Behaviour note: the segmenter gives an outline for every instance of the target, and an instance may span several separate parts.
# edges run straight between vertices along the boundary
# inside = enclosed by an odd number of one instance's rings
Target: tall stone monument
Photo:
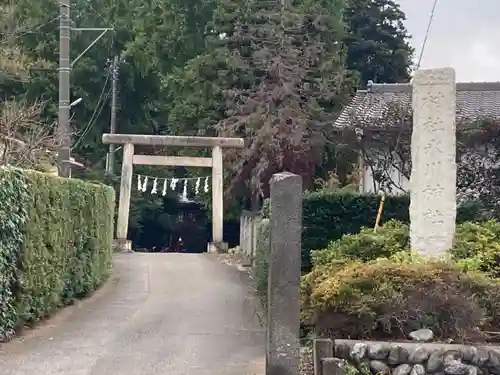
[[[412,83],[413,89],[412,99],[413,113],[413,131],[411,141],[411,155],[412,165],[410,185],[410,232],[412,249],[431,256],[438,256],[451,248],[455,231],[456,209],[456,92],[455,72],[452,68],[420,70],[415,73]]]
[[[302,177],[284,171],[283,173],[274,174],[270,182],[270,254],[269,259],[267,325],[266,354],[266,375],[297,375],[299,371],[300,306],[300,297],[299,293],[301,270],[302,202]]]

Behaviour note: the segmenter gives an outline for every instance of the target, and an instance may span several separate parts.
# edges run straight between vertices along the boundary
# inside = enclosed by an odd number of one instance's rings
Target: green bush
[[[465,222],[458,224],[453,248],[438,261],[410,251],[409,226],[399,221],[389,220],[374,233],[373,228],[362,228],[358,234],[349,234],[336,241],[332,241],[326,249],[312,251],[313,270],[301,279],[302,323],[311,325],[326,335],[364,339],[380,339],[405,338],[410,331],[423,327],[432,329],[439,338],[462,340],[485,340],[480,331],[497,331],[500,325],[500,223],[492,220],[479,222]]]
[[[310,270],[311,264],[310,255],[312,250],[325,249],[331,241],[336,241],[346,234],[358,234],[363,227],[373,228],[375,223],[381,197],[375,194],[365,194],[337,191],[317,191],[310,193],[305,193],[303,200],[302,264],[304,271]],[[385,201],[380,223],[393,219],[406,223],[409,223],[409,196],[403,195],[401,196],[388,196]],[[457,223],[468,221],[481,221],[485,219],[481,205],[476,201],[465,201],[457,209]],[[270,201],[266,198],[262,210],[262,216],[268,218]]]
[[[465,341],[480,339],[478,328],[485,330],[497,330],[499,324],[497,311],[500,307],[499,281],[487,278],[484,274],[464,273],[452,262],[433,260],[424,260],[400,262],[384,259],[369,262],[351,261],[336,267],[317,267],[309,274],[303,278],[301,288],[302,320],[314,325],[317,330],[334,337],[346,337],[357,339],[406,338],[411,331],[424,327],[432,330],[439,338]]]
[[[10,269],[15,268],[10,273],[10,287],[6,293],[11,295],[11,302],[0,300],[0,311],[8,310],[11,317],[8,321],[0,320],[0,334],[4,339],[11,334],[13,327],[34,323],[50,314],[58,308],[88,294],[93,291],[106,280],[111,265],[114,204],[114,190],[106,186],[86,183],[80,180],[59,178],[36,172],[2,168],[1,173],[0,196],[3,202],[16,202],[8,207],[9,211],[0,212],[4,222],[10,223],[8,229],[4,226],[3,230],[14,231],[16,238],[10,238],[3,234],[1,240],[0,265],[9,264]],[[17,212],[12,212],[12,207],[20,207]]]
[[[376,219],[381,197],[373,194],[341,193],[320,191],[305,195],[303,203],[303,239],[302,244],[304,251],[308,252],[312,250],[325,248],[330,242],[339,239],[345,234],[356,234],[364,227],[373,228]],[[409,222],[409,196],[388,196],[385,201],[382,216],[382,222],[393,219],[405,222]]]
[[[344,260],[358,260],[365,261],[374,260],[380,257],[389,257],[396,253],[409,249],[409,229],[407,224],[394,220],[390,220],[382,226],[378,228],[376,234],[372,228],[362,228],[359,234],[349,234],[336,241],[332,241],[326,249],[312,251],[312,262],[313,266],[318,266],[325,265]]]
[[[477,269],[487,273],[494,277],[500,277],[500,223],[493,220],[489,220],[481,223],[471,222],[467,222],[457,225],[454,245],[451,251],[453,258],[461,263],[464,269]]]
[[[331,242],[327,248],[319,250],[312,251],[312,266],[318,266],[341,262],[345,260],[353,260],[368,261],[383,257],[388,258],[395,254],[409,253],[410,249],[408,225],[394,220],[390,220],[379,228],[375,234],[371,228],[362,228],[359,234],[351,235],[344,235],[341,239]],[[493,220],[479,222],[465,222],[457,225],[453,248],[449,250],[451,257],[463,271],[479,271],[488,273],[491,277],[500,277],[500,223]]]
[[[269,219],[265,218],[258,223],[257,228],[256,255],[255,259],[254,276],[256,282],[257,292],[262,301],[263,306],[267,306],[267,297],[268,275],[268,263],[270,240],[270,230]]]

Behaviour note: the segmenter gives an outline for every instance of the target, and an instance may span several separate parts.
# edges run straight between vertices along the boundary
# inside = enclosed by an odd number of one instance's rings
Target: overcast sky
[[[500,0],[438,0],[434,18],[420,68],[438,68],[448,66],[452,67],[456,70],[457,80],[461,82],[474,81],[500,81]],[[407,17],[406,26],[412,36],[412,43],[416,51],[416,59],[418,59],[434,0],[396,0],[401,6]]]

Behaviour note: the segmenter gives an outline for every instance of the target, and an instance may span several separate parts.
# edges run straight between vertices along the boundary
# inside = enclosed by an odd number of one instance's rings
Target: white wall
[[[487,175],[488,169],[495,169],[499,168],[499,158],[500,152],[489,145],[481,145],[472,150],[468,153],[462,155],[458,168],[460,169],[460,164],[464,163],[468,165],[470,169],[477,169],[477,173],[465,189],[459,189],[457,193],[460,199],[468,198],[469,199],[476,198],[481,194],[482,190],[490,186],[485,179],[491,178]],[[394,188],[388,193],[392,195],[408,193],[410,184],[409,180],[394,166],[390,172],[391,179],[404,190]],[[374,183],[371,169],[365,165],[360,185],[360,193],[379,193],[378,183],[374,190]],[[373,151],[370,156],[373,160]]]
[[[389,173],[391,180],[397,185],[392,187],[385,193],[393,195],[404,194],[409,191],[409,181],[398,169],[394,167]],[[362,182],[360,188],[360,192],[365,193],[379,193],[379,188],[378,183],[374,182],[372,171],[369,167],[365,167],[363,173]]]
[[[409,181],[400,171],[395,165],[387,173],[391,181],[393,181],[395,186],[391,186],[385,193],[393,195],[402,194],[406,194],[409,190]],[[380,188],[379,184],[375,181],[373,177],[372,170],[368,164],[367,166],[367,161],[362,162],[363,166],[362,176],[360,186],[360,193],[378,193]],[[376,153],[372,151],[368,150],[367,152],[372,163],[376,160]],[[395,156],[395,163],[397,163],[397,159]]]

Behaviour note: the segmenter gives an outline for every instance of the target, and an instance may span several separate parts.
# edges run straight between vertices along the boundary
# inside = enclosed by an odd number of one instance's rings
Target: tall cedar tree
[[[221,52],[228,55],[229,69],[237,73],[239,80],[224,92],[226,100],[227,116],[218,123],[219,135],[244,137],[249,143],[243,152],[227,153],[227,159],[231,165],[230,186],[229,191],[234,194],[268,194],[267,183],[272,174],[286,170],[303,176],[306,187],[313,181],[316,166],[322,163],[322,154],[326,141],[325,134],[330,127],[331,121],[348,98],[348,92],[353,83],[343,65],[345,55],[340,42],[343,30],[340,18],[333,16],[319,5],[310,5],[306,9],[290,5],[283,6],[277,1],[254,0],[240,3],[226,0],[215,13],[213,29],[218,33],[222,33]]]
[[[344,15],[344,19],[347,29],[347,34],[343,42],[347,47],[347,65],[348,69],[358,72],[360,77],[360,84],[364,87],[369,80],[379,83],[393,83],[408,82],[410,75],[413,55],[414,51],[409,43],[409,35],[403,23],[407,18],[398,4],[391,0],[348,0]]]

